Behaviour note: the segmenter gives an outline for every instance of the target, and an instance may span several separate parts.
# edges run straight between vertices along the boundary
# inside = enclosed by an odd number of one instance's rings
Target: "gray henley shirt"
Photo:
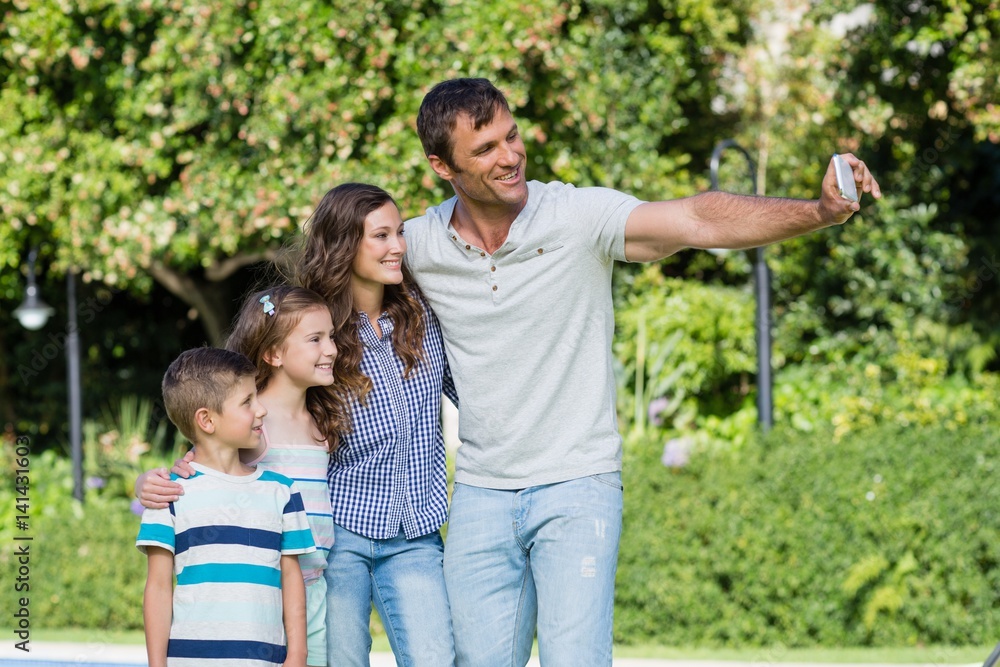
[[[450,223],[456,197],[405,223],[406,261],[441,323],[449,363],[459,397],[459,447],[456,464],[456,482],[475,486],[499,489],[518,489],[621,470],[621,440],[617,428],[611,347],[614,325],[611,285],[613,261],[624,260],[624,225],[639,199],[607,188],[577,188],[569,184],[530,182],[528,203],[513,223],[506,242],[492,255],[460,238]]]

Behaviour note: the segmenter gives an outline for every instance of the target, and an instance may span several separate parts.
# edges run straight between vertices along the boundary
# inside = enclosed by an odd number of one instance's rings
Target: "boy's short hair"
[[[184,351],[170,364],[163,378],[161,387],[165,409],[171,421],[190,442],[195,443],[197,431],[193,415],[200,409],[205,408],[220,413],[224,403],[240,379],[248,376],[252,378],[256,376],[257,370],[253,363],[244,355],[224,349],[203,347]]]
[[[427,94],[422,101],[417,118],[417,130],[426,156],[436,155],[450,167],[454,167],[452,135],[459,115],[464,113],[470,117],[476,130],[492,122],[497,112],[501,110],[509,111],[509,104],[502,92],[486,78],[457,78],[438,83]]]

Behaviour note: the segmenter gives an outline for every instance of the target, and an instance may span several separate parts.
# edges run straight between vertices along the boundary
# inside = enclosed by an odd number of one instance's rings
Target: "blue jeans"
[[[380,616],[399,667],[447,667],[454,664],[454,648],[450,611],[442,572],[443,544],[438,532],[408,540],[402,533],[391,539],[370,539],[335,525],[335,541],[329,555],[325,577],[327,581],[327,664],[331,667],[368,667],[371,647],[370,619],[373,602]]]
[[[536,625],[540,663],[546,667],[611,666],[614,587],[622,514],[621,474],[616,472],[515,491],[485,489],[456,483],[452,501],[445,554],[445,576],[453,617],[458,667],[523,667],[529,659]]]

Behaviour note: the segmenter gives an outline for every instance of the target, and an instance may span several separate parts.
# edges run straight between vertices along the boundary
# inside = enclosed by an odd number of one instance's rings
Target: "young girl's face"
[[[352,278],[355,283],[398,284],[402,282],[402,259],[406,249],[406,244],[403,234],[403,224],[399,211],[392,202],[388,202],[381,207],[372,212],[365,218],[363,238],[352,265]]]
[[[334,329],[329,309],[317,307],[304,311],[299,322],[272,357],[271,365],[276,367],[276,372],[283,372],[295,385],[305,388],[313,386],[328,386],[334,382],[333,371],[333,362],[337,354],[337,348],[334,342]]]

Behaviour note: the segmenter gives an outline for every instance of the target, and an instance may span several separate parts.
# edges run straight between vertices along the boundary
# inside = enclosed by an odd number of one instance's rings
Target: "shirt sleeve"
[[[602,261],[626,261],[625,252],[625,228],[627,219],[633,210],[643,202],[634,196],[605,187],[581,187],[568,192],[576,212],[574,218],[590,228],[587,236],[591,241],[591,249],[594,255]]]
[[[161,547],[175,554],[175,518],[172,502],[169,508],[161,509],[145,509],[142,516],[141,523],[136,542],[136,546],[141,553],[146,554],[148,546]]]
[[[290,488],[290,495],[283,512],[281,550],[282,555],[298,555],[316,551],[315,542],[309,526],[301,495],[295,487],[294,482]]]

